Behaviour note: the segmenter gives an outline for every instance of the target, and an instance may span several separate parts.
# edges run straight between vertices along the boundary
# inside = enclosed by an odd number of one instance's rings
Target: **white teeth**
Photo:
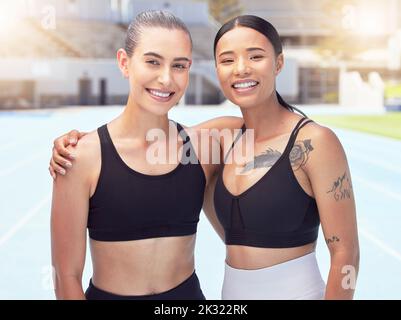
[[[236,88],[247,88],[252,87],[257,85],[257,82],[253,81],[249,82],[239,83],[233,85],[235,89]]]
[[[169,97],[171,93],[166,93],[158,91],[153,90],[149,90],[151,94],[159,97],[165,98]]]

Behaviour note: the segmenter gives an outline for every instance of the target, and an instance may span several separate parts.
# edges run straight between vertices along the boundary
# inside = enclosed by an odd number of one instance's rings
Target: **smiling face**
[[[189,82],[189,70],[192,62],[192,47],[190,38],[184,31],[176,29],[169,29],[158,27],[147,27],[143,28],[137,45],[134,50],[133,55],[129,57],[124,49],[118,50],[118,59],[120,68],[124,76],[129,79],[131,100],[136,106],[146,110],[156,115],[165,115],[173,106],[177,104],[184,94]]]
[[[257,107],[266,104],[269,99],[275,92],[275,80],[282,68],[283,64],[283,54],[277,56],[271,43],[264,35],[251,28],[238,26],[224,34],[220,39],[216,47],[216,60],[217,72],[220,83],[225,96],[233,103],[243,108]]]

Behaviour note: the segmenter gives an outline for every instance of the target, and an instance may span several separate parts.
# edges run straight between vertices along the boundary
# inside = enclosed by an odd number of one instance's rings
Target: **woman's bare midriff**
[[[121,242],[100,242],[92,240],[90,242],[93,267],[93,275],[92,279],[94,286],[102,290],[119,295],[128,295],[132,296],[158,294],[169,290],[179,285],[191,276],[194,270],[194,250],[196,238],[192,235],[183,237],[170,237]]]
[[[269,267],[301,257],[314,251],[316,246],[316,242],[299,247],[289,248],[262,248],[243,246],[233,245],[227,246],[226,263],[230,266],[237,269],[254,270]]]

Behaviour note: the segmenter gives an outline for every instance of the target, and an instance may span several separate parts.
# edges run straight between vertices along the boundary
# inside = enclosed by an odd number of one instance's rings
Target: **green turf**
[[[401,112],[389,112],[383,115],[362,115],[340,116],[317,116],[311,117],[316,121],[324,125],[340,127],[349,129],[354,130],[376,134],[401,140]]]
[[[401,84],[387,84],[385,87],[385,97],[388,98],[401,98]]]

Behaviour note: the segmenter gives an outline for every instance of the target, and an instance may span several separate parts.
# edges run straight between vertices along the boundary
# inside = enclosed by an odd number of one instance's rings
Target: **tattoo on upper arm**
[[[310,152],[314,150],[311,144],[311,140],[309,138],[308,140],[298,141],[294,144],[289,156],[291,164],[294,170],[298,170],[302,165],[306,164]],[[246,163],[246,164],[241,173],[244,173],[253,169],[260,168],[270,168],[282,157],[282,153],[278,151],[271,148],[269,148],[260,155],[254,157],[253,161]]]
[[[331,238],[327,238],[326,241],[327,245],[331,244],[332,243],[338,242],[341,240],[336,236],[332,236]]]
[[[306,139],[308,140],[296,141],[296,142],[290,153],[290,160],[291,164],[294,169],[294,171],[298,170],[301,166],[305,165],[307,161],[309,158],[309,153],[314,150],[314,149],[311,143],[311,139]]]
[[[351,181],[347,174],[347,172],[344,172],[344,174],[336,179],[333,183],[331,190],[327,191],[327,193],[333,193],[333,195],[336,201],[339,201],[345,199],[350,199],[352,194],[352,186]]]

